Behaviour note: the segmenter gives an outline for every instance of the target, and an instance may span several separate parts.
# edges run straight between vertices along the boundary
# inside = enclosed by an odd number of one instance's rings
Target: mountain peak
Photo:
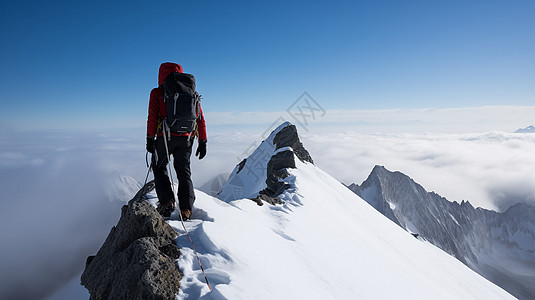
[[[280,129],[279,131],[275,130],[276,133],[273,139],[273,143],[275,146],[275,151],[285,147],[290,147],[293,153],[303,162],[309,162],[313,164],[313,159],[300,141],[297,131],[297,127],[289,122],[285,122],[280,126],[276,129]]]
[[[380,176],[388,173],[392,173],[392,172],[388,170],[383,166],[379,165],[375,165],[373,168],[371,173],[369,174],[371,175]]]
[[[529,265],[535,261],[535,228],[532,224],[535,217],[535,207],[524,203],[516,204],[503,213],[473,207],[471,203],[465,200],[460,203],[450,201],[433,192],[428,192],[408,176],[400,172],[392,172],[381,166],[375,166],[367,179],[360,186],[353,184],[348,187],[382,214],[407,231],[418,234],[422,238],[442,249],[476,271],[521,299],[532,299],[535,293],[532,283],[533,275],[528,276],[514,266]],[[511,264],[501,264],[505,257]],[[510,249],[504,253],[503,249]]]
[[[375,165],[373,168],[371,173],[373,174],[374,173],[386,171],[386,168],[383,166],[379,165]]]
[[[515,131],[514,133],[535,133],[535,126],[531,125],[525,128],[521,128]]]
[[[296,126],[288,122],[284,122],[275,129],[271,133],[251,154],[237,165],[219,194],[219,198],[227,202],[243,198],[256,199],[257,203],[262,204],[259,198],[270,203],[277,203],[281,200],[276,199],[282,192],[290,187],[289,183],[284,181],[289,175],[286,169],[291,168],[296,168],[296,156],[302,163],[309,163],[313,164],[313,160],[309,153],[304,147],[299,138]]]

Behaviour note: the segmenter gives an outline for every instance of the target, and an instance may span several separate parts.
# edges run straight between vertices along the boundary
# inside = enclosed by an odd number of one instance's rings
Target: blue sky
[[[185,70],[196,75],[199,92],[204,95],[203,106],[206,112],[285,111],[302,92],[307,91],[327,110],[448,108],[499,105],[535,106],[535,1],[338,1],[306,1],[298,2],[276,1],[162,1],[155,3],[144,1],[13,1],[1,3],[0,16],[2,46],[0,50],[1,128],[103,128],[144,126],[149,90],[156,85],[157,70],[160,62],[173,61],[182,64]]]

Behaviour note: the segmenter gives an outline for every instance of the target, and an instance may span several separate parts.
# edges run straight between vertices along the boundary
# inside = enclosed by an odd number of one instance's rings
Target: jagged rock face
[[[290,186],[290,185],[279,180],[286,178],[289,174],[285,168],[295,168],[294,154],[290,151],[284,151],[278,153],[271,157],[271,158],[267,165],[267,178],[266,180],[267,188],[260,193],[271,197],[275,197],[279,195]]]
[[[291,150],[281,151],[272,156],[267,165],[267,177],[266,182],[267,188],[260,192],[260,194],[270,197],[268,203],[276,203],[281,202],[274,199],[290,186],[290,185],[281,181],[289,175],[286,169],[289,168],[296,168],[295,156],[303,162],[308,162],[313,163],[311,156],[301,143],[295,125],[290,124],[277,133],[273,140],[274,145],[276,150],[287,147],[291,147]]]
[[[468,202],[451,202],[435,193],[427,191],[407,176],[399,172],[391,172],[381,166],[376,166],[368,178],[360,186],[353,184],[348,187],[380,212],[397,224],[408,231],[415,233],[452,255],[482,275],[521,299],[532,299],[535,295],[535,287],[531,284],[535,278],[535,269],[531,270],[532,275],[512,269],[514,264],[501,264],[504,258],[522,265],[535,267],[535,207],[525,204],[518,204],[503,213],[474,207]]]
[[[123,207],[121,217],[117,225],[113,227],[105,242],[97,254],[92,260],[88,260],[88,264],[82,276],[82,284],[88,289],[92,299],[174,299],[179,290],[180,273],[175,262],[179,255],[179,251],[174,241],[176,233],[160,216],[152,205],[146,201],[131,201],[128,205]]]
[[[477,212],[470,210],[458,210],[448,207],[454,204],[434,193],[429,193],[407,176],[399,172],[390,172],[383,167],[377,165],[368,178],[361,186],[360,196],[368,202],[381,213],[406,230],[417,233],[468,265],[472,261],[477,262],[477,258],[469,247],[464,247],[455,239],[451,238],[451,235],[457,235],[461,230],[466,234],[466,228],[462,228],[462,226],[473,226],[472,222],[460,222],[459,226],[456,221],[471,220],[470,214]],[[486,241],[490,239],[480,239],[469,237],[472,241]],[[489,233],[484,233],[487,237]]]
[[[303,146],[299,139],[296,127],[288,122],[284,122],[275,129],[270,134],[247,158],[242,160],[234,169],[221,189],[217,194],[218,198],[226,202],[246,198],[253,199],[260,204],[264,202],[271,203],[282,203],[277,197],[289,187],[289,181],[284,182],[288,175],[287,169],[294,168],[298,165],[297,159],[302,162],[313,163],[311,156]]]
[[[276,150],[285,147],[291,147],[296,156],[303,162],[309,162],[314,164],[312,158],[308,152],[304,147],[300,141],[298,135],[297,130],[295,125],[290,124],[284,128],[279,132],[276,135],[273,141],[274,145],[276,146]],[[295,169],[295,163],[293,167]]]

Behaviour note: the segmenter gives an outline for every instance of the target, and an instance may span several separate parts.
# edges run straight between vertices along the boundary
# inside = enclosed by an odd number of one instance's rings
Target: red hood
[[[165,79],[170,73],[175,72],[183,73],[183,69],[182,68],[179,64],[168,62],[164,63],[162,63],[159,68],[158,81],[158,85],[162,85]]]

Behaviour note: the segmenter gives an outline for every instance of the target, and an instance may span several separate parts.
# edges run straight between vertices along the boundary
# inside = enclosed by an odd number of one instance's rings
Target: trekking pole
[[[182,226],[188,237],[192,246],[192,248],[195,254],[205,279],[207,285],[211,293],[212,290],[207,278],[207,277],[200,259],[195,247],[192,239],[188,231],[185,226],[183,218],[181,212],[179,211],[179,215]],[[168,161],[168,166],[167,164],[168,172],[172,186],[174,186],[174,183],[172,173],[172,168],[169,166],[171,165],[170,160],[170,156],[167,143],[166,128],[166,126],[168,130],[168,128],[164,121],[164,125],[163,134],[166,153]],[[179,210],[180,210],[180,204],[177,200],[176,197],[177,197],[173,190],[173,195],[176,203],[178,203]],[[177,180],[178,182],[178,177]]]
[[[149,153],[147,150],[146,155],[146,164],[148,168],[148,170],[146,176],[145,181],[143,186],[145,186],[147,182],[149,174],[152,168],[152,159],[151,157],[151,162],[149,166],[148,162],[148,158],[147,160],[148,154]]]

